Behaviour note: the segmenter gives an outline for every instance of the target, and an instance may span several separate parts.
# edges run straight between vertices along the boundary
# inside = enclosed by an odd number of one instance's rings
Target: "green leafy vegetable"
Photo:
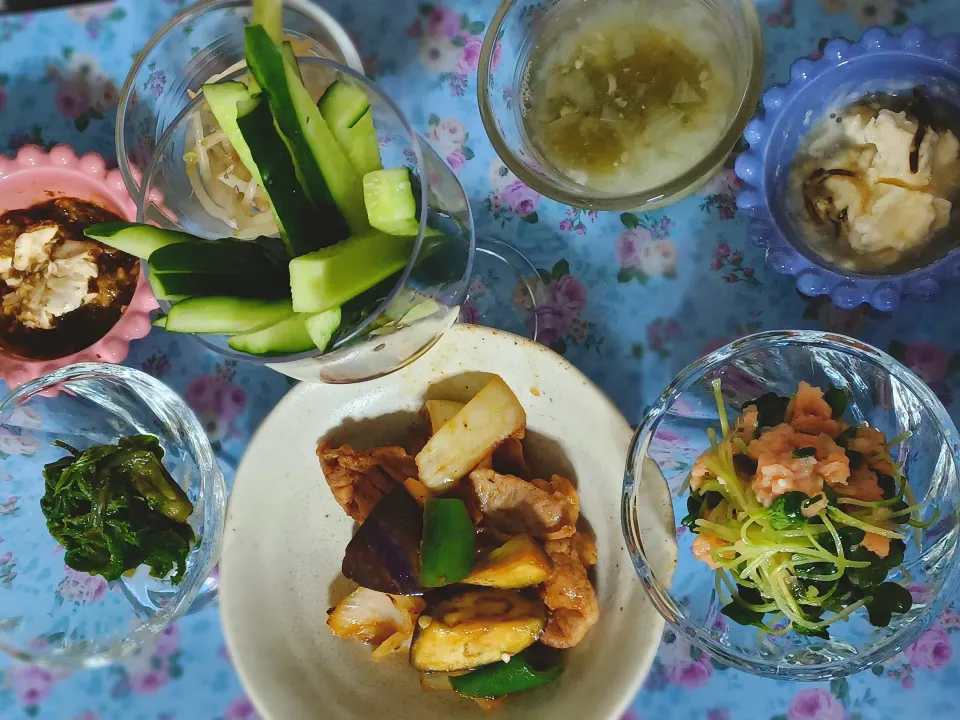
[[[839,420],[843,415],[846,409],[848,400],[845,391],[839,388],[830,388],[824,394],[824,399],[832,409],[832,417]]]
[[[898,490],[896,479],[892,476],[887,474],[877,473],[878,483],[883,493],[884,499],[891,499],[897,496]]]
[[[887,627],[894,613],[907,613],[912,607],[913,602],[910,592],[899,584],[891,582],[884,582],[875,588],[873,592],[873,599],[867,603],[868,617],[872,625],[879,627]]]
[[[839,435],[835,440],[837,445],[843,448],[847,448],[849,441],[853,439],[856,435],[856,428],[851,426]]]
[[[153,577],[165,577],[177,569],[171,580],[175,585],[182,581],[186,568],[186,558],[195,535],[186,521],[193,511],[193,505],[162,463],[163,451],[157,438],[148,434],[120,439],[117,445],[99,445],[81,451],[58,441],[56,445],[65,449],[71,454],[44,467],[45,491],[40,503],[50,533],[65,549],[65,563],[73,569],[114,580],[144,564],[149,566]]]
[[[816,454],[816,448],[811,446],[812,447],[807,447],[795,449],[792,454],[794,458],[799,458],[814,457]]]
[[[713,509],[724,499],[721,493],[713,491],[709,491],[702,495],[696,492],[691,493],[687,500],[687,508],[688,514],[681,520],[681,524],[696,533],[699,532],[696,521],[703,517],[702,512],[704,506],[709,510]]]
[[[790,401],[790,398],[779,396],[776,393],[770,392],[759,397],[744,404],[743,410],[752,405],[757,407],[758,413],[758,426],[759,428],[776,426],[784,422],[786,411]]]
[[[798,491],[793,491],[777,497],[767,511],[766,516],[772,528],[778,531],[800,528],[806,521],[802,513],[803,504],[809,499],[805,493]]]

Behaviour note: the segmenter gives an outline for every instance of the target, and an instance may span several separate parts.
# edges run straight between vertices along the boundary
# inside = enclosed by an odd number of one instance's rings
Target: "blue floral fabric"
[[[686,363],[734,338],[761,329],[812,327],[852,334],[891,352],[926,380],[960,420],[953,393],[960,388],[960,320],[944,308],[958,306],[960,288],[948,288],[936,306],[908,302],[892,316],[866,310],[843,311],[797,294],[791,280],[765,270],[761,252],[748,244],[745,220],[737,216],[735,198],[740,185],[729,165],[700,194],[664,211],[646,215],[586,213],[543,199],[504,168],[487,141],[477,112],[476,75],[480,45],[497,0],[392,0],[329,0],[325,6],[353,32],[366,66],[457,173],[471,197],[478,231],[512,243],[534,261],[549,288],[541,316],[542,340],[577,364],[614,398],[631,421],[638,421],[645,407]],[[71,143],[79,152],[96,151],[111,159],[118,89],[135,53],[165,20],[185,4],[183,0],[122,0],[72,9],[0,17],[0,149],[11,153],[24,144]],[[668,630],[646,685],[626,716],[631,720],[872,720],[960,716],[960,616],[950,609],[912,646],[881,668],[831,684],[797,685],[759,679],[724,669]],[[69,720],[254,720],[257,716],[231,667],[214,607],[178,621],[152,645],[112,668],[68,675],[0,660],[0,717]],[[228,475],[254,429],[291,385],[287,379],[267,369],[227,362],[193,342],[158,331],[133,346],[127,363],[153,374],[182,394],[201,417]],[[864,27],[918,25],[933,33],[960,32],[960,19],[953,0],[759,0],[767,40],[767,83],[784,82],[792,59],[816,55],[830,37],[858,37]],[[71,602],[91,602],[103,591],[96,579],[68,575],[61,592]],[[16,489],[0,463],[0,518],[18,512]],[[1,460],[36,451],[26,436],[0,435]],[[17,558],[5,552],[0,538],[0,584],[16,583]]]

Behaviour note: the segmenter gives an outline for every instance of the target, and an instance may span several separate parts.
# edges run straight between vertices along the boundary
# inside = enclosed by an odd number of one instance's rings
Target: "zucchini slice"
[[[411,645],[410,662],[413,667],[423,672],[447,672],[466,670],[501,661],[504,654],[513,656],[536,642],[546,625],[547,611],[543,603],[506,590],[471,590],[457,595],[428,609],[418,622]]]

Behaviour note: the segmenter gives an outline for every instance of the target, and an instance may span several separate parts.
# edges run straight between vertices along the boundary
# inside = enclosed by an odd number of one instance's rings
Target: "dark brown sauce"
[[[67,356],[87,348],[105,336],[120,318],[132,299],[139,276],[139,262],[137,258],[91,240],[83,235],[84,229],[96,223],[123,221],[119,216],[92,203],[74,198],[58,198],[26,209],[8,211],[0,217],[0,250],[11,247],[21,233],[31,225],[54,222],[60,227],[56,243],[72,240],[94,243],[97,247],[96,256],[98,276],[90,280],[89,291],[98,294],[96,299],[59,318],[53,328],[48,330],[25,327],[12,312],[6,312],[0,304],[0,351],[28,359],[51,359]],[[0,279],[0,301],[12,290]]]

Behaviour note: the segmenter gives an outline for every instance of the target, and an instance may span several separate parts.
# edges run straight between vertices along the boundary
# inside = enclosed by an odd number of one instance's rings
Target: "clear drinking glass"
[[[639,187],[627,194],[614,194],[593,189],[575,182],[550,162],[531,142],[524,125],[523,115],[528,98],[525,91],[529,58],[540,42],[554,42],[544,31],[553,30],[572,15],[578,18],[603,10],[619,0],[504,0],[494,16],[485,35],[478,68],[478,95],[480,111],[485,130],[500,158],[519,179],[541,194],[568,205],[597,210],[652,210],[678,201],[696,191],[720,169],[734,148],[756,107],[762,90],[764,58],[762,29],[753,0],[675,0],[674,5],[700,5],[711,19],[708,31],[716,35],[731,63],[734,98],[723,135],[713,147],[702,147],[702,154],[693,165],[677,177],[657,187]]]
[[[253,0],[207,0],[187,8],[173,17],[155,33],[138,55],[121,89],[115,133],[115,142],[119,168],[131,198],[139,197],[142,173],[151,159],[165,130],[191,101],[191,94],[216,75],[232,71],[244,58],[244,26],[249,23]],[[341,25],[318,5],[308,0],[283,0],[283,34],[292,41],[298,56],[326,57],[342,63],[361,73],[363,69],[357,49]]]
[[[342,327],[331,349],[323,355],[316,350],[282,357],[259,358],[231,350],[222,336],[198,336],[203,343],[229,357],[267,364],[296,379],[347,382],[369,379],[397,369],[423,354],[458,317],[460,306],[467,294],[475,253],[473,220],[468,199],[454,173],[415,132],[395,104],[363,76],[339,64],[320,58],[307,58],[299,62],[306,86],[317,98],[335,78],[357,84],[369,96],[384,168],[408,167],[415,182],[420,228],[409,262],[398,279],[387,280],[344,306]],[[205,101],[201,95],[189,104],[167,128],[144,178],[143,190],[138,209],[138,219],[206,238],[224,237],[232,231],[222,220],[210,215],[200,203],[188,177],[184,154],[194,146],[194,122]],[[246,71],[241,69],[224,80],[241,78]],[[426,242],[427,228],[437,232]]]
[[[960,447],[956,427],[933,392],[912,372],[886,354],[859,341],[839,335],[807,331],[767,332],[744,338],[705,357],[682,371],[648,412],[635,434],[625,474],[622,514],[624,535],[639,576],[665,620],[692,642],[726,664],[754,674],[789,680],[824,680],[852,674],[889,659],[917,639],[955,595],[960,577],[957,552],[960,536],[960,477],[957,470]],[[676,569],[672,579],[658,569],[657,558],[664,550],[646,546],[634,517],[643,485],[669,486],[676,518],[686,515],[687,478],[694,460],[710,446],[706,430],[721,427],[711,382],[720,378],[728,417],[737,417],[744,402],[771,391],[783,396],[794,394],[801,379],[815,385],[840,387],[849,394],[848,415],[855,424],[869,423],[892,439],[906,432],[910,435],[892,450],[911,484],[926,520],[938,509],[940,518],[930,527],[907,534],[905,563],[890,574],[889,581],[908,582],[915,603],[907,614],[895,615],[886,629],[870,625],[862,608],[848,621],[831,624],[829,640],[790,633],[778,636],[736,624],[721,614],[713,570],[691,555],[692,534],[677,526]]]
[[[0,649],[22,661],[69,669],[105,665],[136,649],[189,609],[195,600],[205,602],[216,589],[216,581],[209,578],[220,552],[226,500],[224,481],[206,436],[194,413],[175,393],[153,377],[119,365],[84,363],[72,365],[20,386],[0,403]],[[112,443],[136,433],[158,436],[165,453],[164,464],[195,506],[189,521],[198,538],[188,557],[186,574],[179,585],[149,576],[149,569],[141,567],[133,576],[110,582],[66,567],[62,549],[48,532],[39,501],[44,493],[43,465],[66,456],[66,451],[52,445],[57,439],[81,450],[94,445]]]

